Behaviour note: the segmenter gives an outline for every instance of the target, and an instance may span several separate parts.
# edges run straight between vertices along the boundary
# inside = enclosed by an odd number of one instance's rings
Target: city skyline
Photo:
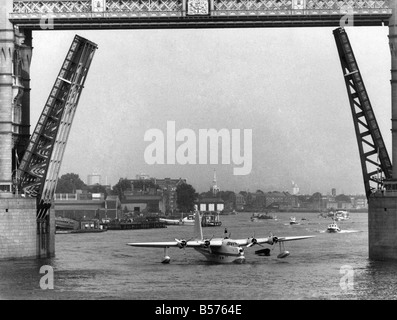
[[[236,193],[245,191],[254,193],[259,190],[265,192],[288,192],[292,195],[311,195],[317,192],[319,192],[323,195],[332,195],[335,191],[336,195],[345,194],[343,188],[333,187],[325,192],[321,192],[315,189],[311,192],[305,193],[300,192],[300,187],[296,182],[292,181],[290,187],[287,189],[282,189],[278,190],[274,189],[270,186],[263,186],[257,189],[250,189],[240,190],[229,188],[226,185],[224,188],[220,188],[218,184],[218,178],[216,185],[219,190],[217,191],[232,191]],[[99,178],[100,181],[107,180],[107,178],[103,179],[100,173],[96,172],[95,173],[89,174],[85,179],[79,175],[79,177],[87,186],[95,184],[89,184],[90,176],[92,175]],[[140,176],[144,175],[146,179],[162,179],[166,178],[175,179],[184,178],[182,177],[162,177],[162,178],[150,176],[149,174],[145,173],[140,173],[135,175],[135,180]],[[212,191],[213,186],[214,188],[213,179],[207,189],[200,190],[196,189],[196,192],[200,193],[204,193]],[[186,182],[195,188],[194,181]],[[366,195],[363,193],[355,193],[349,195]],[[130,179],[134,179],[133,177],[120,177],[121,180],[125,178]],[[105,183],[97,183],[100,185],[110,185]],[[111,187],[115,186],[112,183]],[[293,191],[297,191],[296,193]]]
[[[121,177],[134,177],[139,171],[160,178],[185,178],[203,192],[210,187],[215,168],[221,189],[251,190],[264,189],[264,185],[273,190],[291,190],[291,180],[298,184],[302,193],[329,192],[335,186],[346,194],[364,194],[364,188],[357,144],[348,99],[338,56],[332,33],[333,28],[293,28],[287,29],[152,30],[92,31],[67,32],[63,31],[33,32],[33,54],[31,70],[31,132],[36,123],[71,42],[76,33],[98,44],[99,48],[95,55],[80,101],[65,152],[60,174],[75,173],[84,178],[96,168],[113,186]],[[252,171],[247,175],[233,176],[233,164],[175,164],[149,165],[145,162],[144,153],[149,143],[143,140],[147,130],[157,129],[166,132],[167,121],[174,121],[177,131],[186,128],[196,132],[202,129],[252,129]],[[386,27],[346,27],[347,31],[389,153],[391,149],[390,120],[390,57]]]

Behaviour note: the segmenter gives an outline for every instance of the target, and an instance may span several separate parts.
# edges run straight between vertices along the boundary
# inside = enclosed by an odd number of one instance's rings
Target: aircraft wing
[[[315,237],[313,236],[303,236],[287,237],[283,237],[269,236],[271,237],[259,238],[252,238],[232,240],[235,242],[240,246],[245,246],[249,247],[254,245],[257,244],[262,244],[266,243],[272,245],[273,243],[289,241],[300,240]]]
[[[267,243],[271,244],[271,238],[269,242],[269,237],[265,237],[267,238],[256,238],[238,239],[233,239],[233,241],[237,243],[240,246],[245,246],[252,245],[252,244],[254,240],[256,245],[257,244]]]
[[[135,243],[128,243],[126,244],[130,246],[145,247],[163,248],[165,247],[178,247],[178,242],[176,241],[171,241],[167,242],[153,242]]]
[[[294,237],[277,237],[277,241],[280,242],[290,241],[306,239],[315,237],[313,236],[296,236]]]
[[[181,248],[186,247],[202,247],[207,245],[206,240],[176,240],[178,241],[158,242],[154,242],[132,243],[128,243],[126,244],[130,246],[143,247],[163,248],[168,247],[177,247]],[[219,246],[223,245],[221,240],[208,240],[209,242],[208,246],[209,245],[213,247]]]

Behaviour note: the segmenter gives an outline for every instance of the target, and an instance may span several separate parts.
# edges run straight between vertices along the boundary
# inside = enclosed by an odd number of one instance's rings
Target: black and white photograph
[[[246,305],[248,301],[290,300],[397,300],[397,167],[392,166],[397,160],[397,0],[0,0],[0,300],[122,300],[146,302],[142,316],[188,318],[210,316],[237,317],[264,311],[260,304]]]

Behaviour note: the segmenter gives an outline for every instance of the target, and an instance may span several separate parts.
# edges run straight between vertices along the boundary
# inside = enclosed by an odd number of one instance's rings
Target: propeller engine
[[[207,239],[203,240],[203,241],[202,243],[205,248],[208,248],[210,246],[211,242],[211,241],[213,237],[209,238],[211,239]]]
[[[253,245],[258,245],[262,246],[262,245],[258,243],[256,238],[255,237],[255,233],[254,235],[251,239],[251,242],[246,246],[248,247],[255,246]]]
[[[177,244],[180,249],[181,247],[181,249],[186,247],[187,243],[190,240],[180,239],[175,239],[176,242],[177,240]]]
[[[254,245],[258,244],[257,241],[257,239],[253,237],[252,236],[251,241],[247,246],[248,247],[254,246]]]
[[[278,237],[272,235],[274,234],[270,233],[267,242],[269,245],[273,245],[277,243],[278,241]],[[255,254],[260,255],[267,256],[271,255],[270,254],[271,249],[266,248],[264,249],[263,249],[255,251]],[[253,246],[257,244],[261,246],[263,246],[262,245],[258,243],[256,238],[254,237],[251,238],[251,243],[250,243],[246,246],[249,247]]]
[[[278,237],[272,235],[272,234],[271,232],[268,238],[268,242],[271,246],[272,245],[278,242]]]

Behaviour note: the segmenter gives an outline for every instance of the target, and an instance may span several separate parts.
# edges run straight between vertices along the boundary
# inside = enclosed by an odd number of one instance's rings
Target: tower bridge
[[[46,257],[55,254],[54,214],[51,208],[53,195],[68,135],[96,44],[77,36],[72,44],[34,132],[30,134],[30,66],[32,55],[32,32],[50,30],[203,28],[302,27],[336,27],[334,34],[342,67],[341,79],[345,81],[358,143],[365,188],[369,205],[369,257],[376,259],[397,259],[397,166],[391,166],[397,159],[397,0],[196,0],[1,0],[0,5],[0,259],[31,256]],[[391,83],[392,147],[390,159],[385,146],[348,38],[341,26],[347,25],[359,26],[385,26],[389,28],[389,42],[391,54]]]

